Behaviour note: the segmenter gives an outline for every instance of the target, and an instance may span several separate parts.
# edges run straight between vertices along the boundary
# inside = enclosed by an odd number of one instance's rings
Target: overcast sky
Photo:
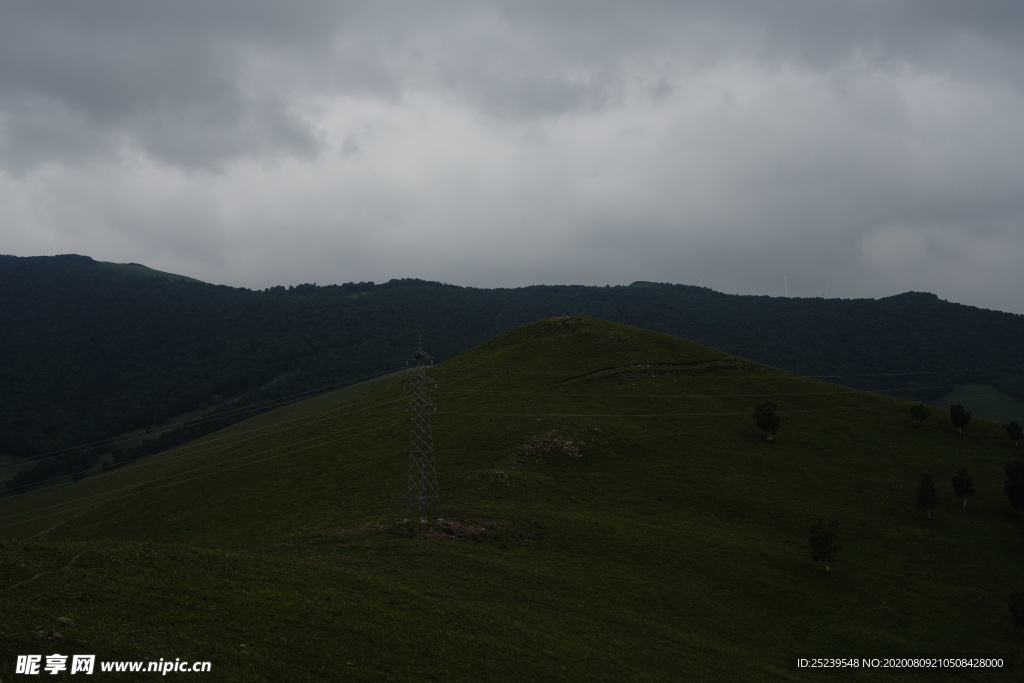
[[[1024,311],[1024,4],[1018,0],[795,0],[499,1],[177,0],[173,2],[4,0],[0,13],[0,252],[26,256],[77,252],[104,261],[135,262],[221,284],[250,287],[415,277],[483,288],[543,284],[627,284],[637,279],[702,285],[725,292],[782,295],[786,276],[790,296],[879,297],[916,289],[979,307]]]

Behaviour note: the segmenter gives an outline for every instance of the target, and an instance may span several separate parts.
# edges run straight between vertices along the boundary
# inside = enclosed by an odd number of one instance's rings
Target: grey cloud
[[[783,272],[798,295],[881,296],[908,289],[945,289],[1010,308],[1019,280],[1004,256],[1021,248],[1024,93],[1024,5],[1017,2],[962,3],[954,0],[867,0],[834,4],[812,0],[496,2],[270,2],[266,0],[54,3],[17,0],[6,5],[0,31],[0,170],[0,190],[25,231],[10,240],[22,249],[85,253],[108,260],[136,261],[218,282],[251,286],[414,276],[489,287],[538,283],[626,283],[638,279],[698,282],[731,292],[780,293]]]
[[[800,61],[825,69],[857,56],[878,62],[921,61],[941,67],[949,50],[970,50],[970,38],[981,36],[985,47],[1019,54],[1024,41],[1021,4],[1008,2],[965,5],[951,0],[878,0],[835,4],[799,0],[727,2],[597,2],[389,3],[308,1],[283,4],[263,0],[150,4],[116,0],[64,4],[18,0],[5,7],[5,20],[0,26],[0,155],[10,169],[51,161],[66,161],[124,144],[134,145],[162,162],[185,167],[217,167],[234,159],[270,155],[314,156],[320,146],[316,130],[293,110],[321,96],[366,95],[397,101],[412,90],[440,90],[502,120],[526,120],[602,109],[620,102],[638,59],[645,59],[653,98],[680,79],[679,64],[700,65],[738,57]],[[979,68],[991,73],[993,56],[978,48]],[[665,56],[677,65],[658,72],[656,63]],[[961,67],[971,62],[960,54],[954,62]]]
[[[306,12],[291,13],[278,3],[171,3],[152,5],[128,2],[100,2],[65,4],[15,2],[0,25],[0,116],[3,123],[0,151],[4,164],[17,169],[47,162],[75,162],[76,156],[116,152],[119,145],[132,144],[164,162],[185,166],[216,166],[222,161],[271,151],[309,155],[316,147],[315,135],[291,112],[286,98],[261,97],[248,82],[259,75],[247,73],[250,56],[268,50],[285,58],[295,51],[324,51],[332,36],[328,23],[311,3]]]

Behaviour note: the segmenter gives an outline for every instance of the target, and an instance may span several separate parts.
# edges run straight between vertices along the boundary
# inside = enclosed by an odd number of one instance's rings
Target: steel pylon
[[[438,383],[424,372],[424,365],[433,363],[433,358],[422,349],[423,340],[418,332],[415,352],[405,361],[414,368],[413,375],[404,385],[411,395],[407,409],[411,415],[407,505],[407,517],[418,516],[422,522],[430,516],[437,517],[439,510],[438,488],[433,443],[431,415],[436,409],[436,405],[427,395]]]

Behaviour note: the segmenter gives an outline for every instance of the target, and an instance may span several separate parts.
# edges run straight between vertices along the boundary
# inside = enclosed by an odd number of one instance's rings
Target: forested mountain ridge
[[[258,291],[204,283],[140,267],[105,264],[81,255],[48,257],[0,256],[0,350],[4,391],[0,396],[0,455],[33,457],[91,442],[97,445],[90,457],[109,448],[105,440],[236,396],[249,405],[402,366],[417,328],[423,330],[429,352],[441,361],[515,326],[547,316],[580,313],[680,336],[773,366],[850,385],[918,399],[941,396],[952,386],[968,383],[993,383],[1018,396],[1024,391],[1024,316],[947,303],[930,294],[912,292],[877,300],[802,299],[722,294],[700,287],[639,282],[627,287],[547,286],[486,290],[411,279],[323,286],[309,284]]]

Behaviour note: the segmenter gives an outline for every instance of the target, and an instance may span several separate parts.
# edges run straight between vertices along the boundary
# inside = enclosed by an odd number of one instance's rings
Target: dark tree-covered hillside
[[[767,364],[853,386],[928,401],[963,383],[990,383],[1023,398],[1024,317],[944,302],[931,294],[909,293],[878,300],[795,299],[721,294],[701,287],[638,282],[626,287],[548,286],[485,290],[411,279],[322,286],[307,284],[256,291],[204,283],[144,268],[101,263],[83,255],[48,257],[0,256],[0,378],[0,456],[37,457],[92,443],[91,455],[111,451],[109,440],[128,431],[159,425],[173,416],[231,401],[233,406],[252,405],[399,367],[408,355],[417,329],[424,331],[430,353],[441,361],[516,326],[547,316],[581,313],[680,336]],[[89,456],[76,451],[75,458],[56,458],[68,473],[90,467]]]

